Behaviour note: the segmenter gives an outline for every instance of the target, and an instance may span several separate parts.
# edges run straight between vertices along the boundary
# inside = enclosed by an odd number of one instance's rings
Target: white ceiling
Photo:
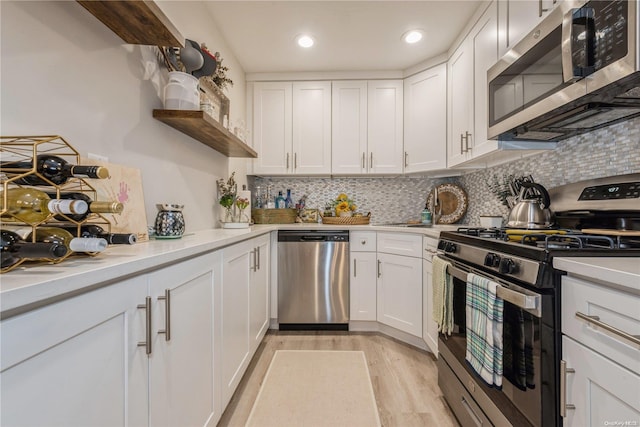
[[[405,69],[446,52],[451,46],[481,2],[477,0],[369,1],[211,1],[207,3],[216,24],[246,73],[275,72],[346,71],[396,71]],[[418,28],[424,30],[425,38],[412,46],[401,41],[401,36],[408,30]],[[295,37],[302,33],[307,33],[315,37],[316,45],[310,49],[302,49],[295,44]]]

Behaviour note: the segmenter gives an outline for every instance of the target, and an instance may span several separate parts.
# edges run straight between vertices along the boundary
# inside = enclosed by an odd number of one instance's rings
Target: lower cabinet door
[[[579,427],[615,425],[638,425],[640,421],[640,376],[622,366],[567,337],[563,335],[563,358],[569,371],[565,374],[566,386],[566,399],[560,405],[574,405],[575,408],[567,407],[564,425]]]
[[[270,301],[269,297],[270,257],[270,237],[268,234],[252,240],[251,265],[250,292],[249,298],[250,302],[250,320],[251,354],[253,354],[261,342],[268,329],[270,316],[269,305]]]
[[[378,253],[377,268],[377,320],[382,323],[421,338],[422,334],[422,259],[382,253]]]
[[[145,310],[138,309],[139,303],[144,305],[148,286],[145,277],[137,277],[0,321],[1,350],[0,359],[1,406],[0,426],[148,426],[147,382],[148,378],[146,348],[137,344],[145,341]]]
[[[221,375],[223,408],[228,404],[251,359],[250,344],[249,300],[250,284],[250,271],[253,262],[251,259],[252,241],[247,241],[223,249],[223,279],[221,301],[221,312],[219,317],[221,321]]]
[[[221,253],[215,252],[159,270],[149,275],[149,287],[153,302],[153,319],[152,323],[153,345],[149,360],[150,379],[149,383],[150,409],[150,426],[215,426],[221,414],[221,404],[220,387],[215,383],[219,375],[215,366],[218,332],[214,309],[221,283]]]
[[[350,283],[350,320],[361,321],[376,321],[377,302],[376,275],[376,268],[377,256],[375,252],[350,252],[351,262],[350,268],[351,272]]]

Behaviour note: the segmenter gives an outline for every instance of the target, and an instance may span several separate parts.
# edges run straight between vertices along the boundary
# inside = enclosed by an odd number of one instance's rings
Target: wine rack
[[[76,232],[71,234],[80,238],[82,224],[95,224],[101,226],[107,233],[111,233],[111,222],[99,213],[91,213],[80,222],[64,214],[52,214],[37,223],[25,223],[12,216],[8,209],[8,190],[12,188],[33,187],[50,194],[52,198],[59,198],[62,192],[71,192],[82,193],[90,197],[92,201],[97,201],[97,190],[84,179],[76,177],[70,177],[64,184],[56,185],[36,170],[37,164],[35,160],[37,156],[45,154],[57,156],[72,164],[80,164],[80,154],[62,136],[0,136],[0,180],[2,192],[0,199],[0,226],[23,227],[32,230],[32,241],[35,241],[35,231],[37,227],[45,225],[55,227],[75,227]],[[46,186],[26,186],[16,183],[23,178],[33,174],[41,180],[50,184]],[[57,264],[75,253],[69,250],[63,257],[56,259],[42,259],[41,261]],[[11,271],[24,262],[33,260],[24,258],[4,269],[0,269],[0,273]],[[19,162],[31,162],[32,168],[28,170],[10,166]],[[92,257],[98,253],[85,253]]]

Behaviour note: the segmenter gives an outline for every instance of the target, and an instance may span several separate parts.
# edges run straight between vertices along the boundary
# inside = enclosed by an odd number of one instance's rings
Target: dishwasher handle
[[[301,236],[300,239],[300,241],[327,241],[326,236]]]

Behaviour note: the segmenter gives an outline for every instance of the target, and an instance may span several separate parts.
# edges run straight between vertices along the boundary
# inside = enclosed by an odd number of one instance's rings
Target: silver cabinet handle
[[[294,169],[297,169],[298,165],[297,167],[297,154],[298,153],[294,152]]]
[[[543,13],[550,11],[548,10],[550,9],[543,8],[543,4],[542,1],[544,0],[539,0],[539,17],[542,17]],[[555,1],[554,2],[555,4]]]
[[[566,390],[567,382],[566,375],[569,373],[575,373],[575,370],[572,368],[568,368],[565,360],[561,360],[560,367],[560,416],[564,418],[566,415],[566,409],[575,409],[575,405],[566,403]]]
[[[366,242],[366,240],[361,240],[361,244],[364,245],[366,245],[367,240]]]
[[[370,164],[369,168],[370,170],[373,169],[373,152],[371,152],[370,155]]]
[[[467,130],[465,133],[465,152],[468,152],[470,150],[469,143],[469,139],[471,136],[471,135]]]
[[[255,247],[251,252],[251,256],[253,259],[253,265],[251,265],[251,260],[249,266],[250,271],[256,272],[257,270],[256,251]]]
[[[171,337],[171,331],[170,327],[171,323],[170,316],[171,310],[170,306],[171,304],[170,289],[165,289],[164,296],[160,296],[157,298],[159,301],[164,300],[165,302],[165,329],[158,330],[158,334],[165,334],[165,341],[170,341]]]
[[[408,152],[405,151],[404,156],[404,164],[405,162],[404,166],[407,167],[408,167]]]
[[[290,153],[287,153],[286,156],[286,169],[290,169],[289,168]]]
[[[260,246],[256,247],[256,270],[260,270],[260,263],[261,265],[260,258]]]
[[[469,404],[465,398],[466,397],[461,397],[461,402],[465,409],[471,417],[473,420],[476,426],[482,426],[482,420],[478,417]]]
[[[575,316],[589,324],[591,324],[597,327],[602,329],[605,334],[615,339],[621,340],[626,343],[636,347],[640,349],[640,335],[633,335],[621,330],[601,321],[599,316],[591,316],[580,312],[576,312]]]
[[[366,159],[365,161],[366,155],[363,151],[362,156],[362,169],[365,169],[366,167],[366,163],[365,165]]]
[[[353,262],[353,275],[355,278],[357,274],[356,263],[356,259],[354,259]]]
[[[145,309],[145,341],[138,342],[137,346],[144,346],[146,349],[146,354],[149,355],[152,353],[152,320],[151,316],[152,308],[151,310],[152,298],[148,296],[145,299],[145,304],[141,304],[136,307],[139,309]]]
[[[379,259],[377,262],[377,277],[381,277],[381,262]]]

